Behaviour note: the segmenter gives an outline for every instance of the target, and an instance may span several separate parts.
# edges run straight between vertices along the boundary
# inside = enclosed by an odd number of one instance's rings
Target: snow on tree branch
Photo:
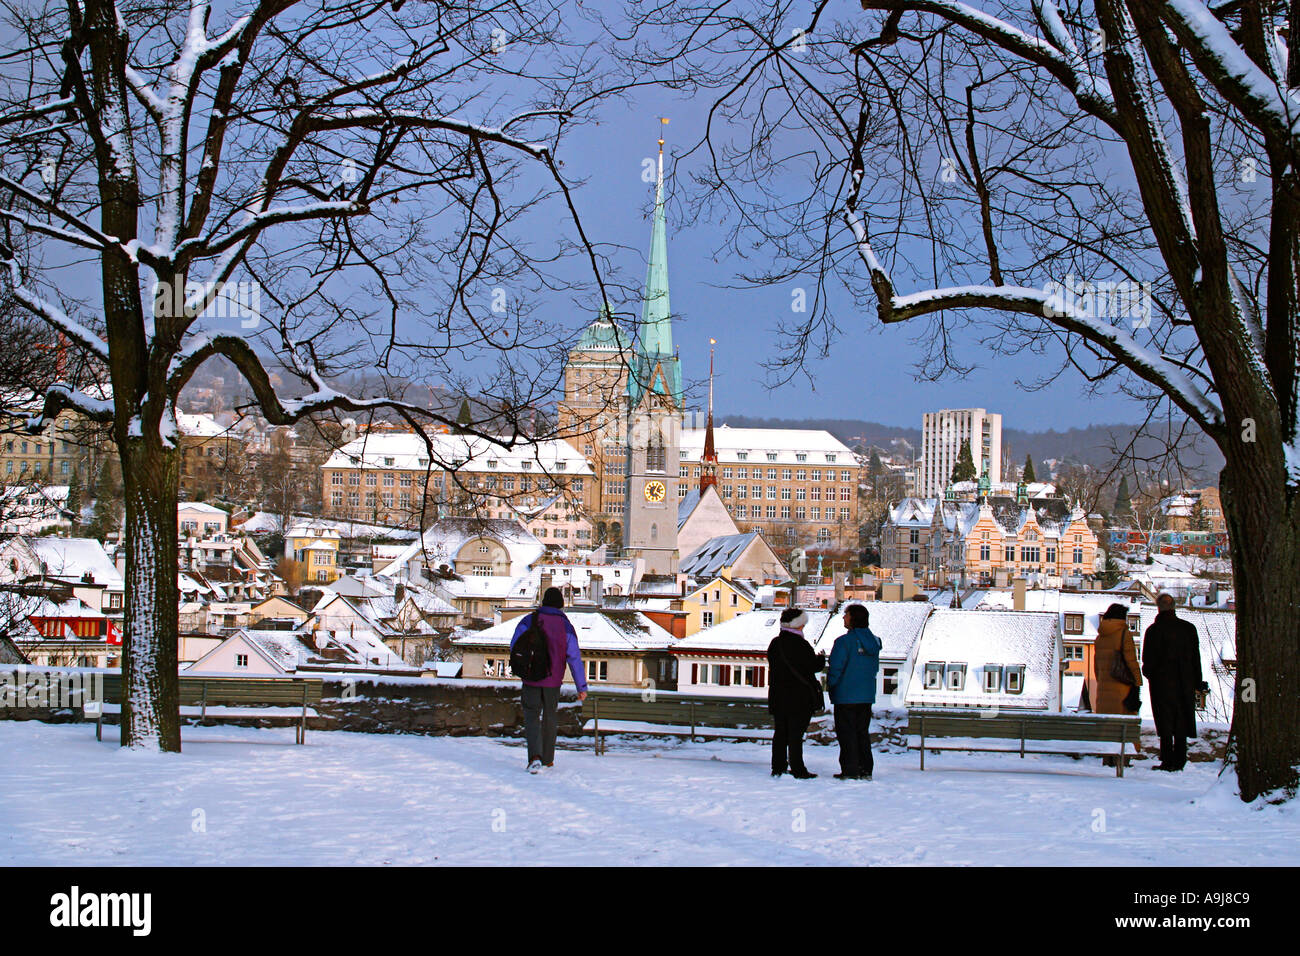
[[[1223,414],[1217,403],[1197,386],[1183,369],[1159,354],[1142,346],[1125,330],[1098,319],[1066,304],[1059,293],[1019,286],[957,286],[900,296],[896,295],[891,279],[872,249],[862,220],[856,213],[846,212],[845,220],[855,234],[858,255],[866,265],[878,300],[878,314],[882,323],[891,324],[949,309],[979,308],[1014,312],[1032,315],[1079,335],[1103,349],[1117,361],[1166,393],[1181,408],[1208,432],[1215,432],[1223,426]]]

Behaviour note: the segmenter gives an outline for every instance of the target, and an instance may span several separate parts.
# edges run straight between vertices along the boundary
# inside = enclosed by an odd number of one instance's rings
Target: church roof
[[[611,316],[607,306],[602,306],[599,315],[584,331],[576,348],[579,351],[603,351],[616,352],[629,351],[633,343],[632,333],[620,326]]]
[[[627,394],[633,407],[639,403],[646,392],[654,392],[670,398],[677,408],[682,408],[682,390],[680,365],[673,349],[671,314],[667,265],[666,220],[661,151],[660,155],[650,250],[643,296],[642,312],[637,353],[628,379]]]

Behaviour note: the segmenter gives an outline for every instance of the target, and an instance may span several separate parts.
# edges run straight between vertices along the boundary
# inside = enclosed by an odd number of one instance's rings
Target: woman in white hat
[[[795,779],[812,779],[817,775],[809,772],[803,761],[802,743],[812,715],[825,707],[821,686],[816,674],[824,668],[824,659],[815,653],[802,633],[809,620],[807,614],[798,608],[787,608],[781,615],[779,632],[770,644],[767,653],[769,668],[769,709],[773,715],[775,726],[772,747],[772,776],[780,776],[788,770]]]

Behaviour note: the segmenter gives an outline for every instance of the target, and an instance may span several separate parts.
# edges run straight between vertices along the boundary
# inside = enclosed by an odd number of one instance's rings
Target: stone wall
[[[361,677],[353,680],[326,677],[323,701],[315,708],[319,716],[308,720],[309,730],[338,730],[379,733],[409,733],[458,736],[515,736],[523,733],[523,716],[519,685],[455,680],[423,681]],[[559,715],[560,736],[577,736],[581,730],[580,706],[573,691],[562,691]]]

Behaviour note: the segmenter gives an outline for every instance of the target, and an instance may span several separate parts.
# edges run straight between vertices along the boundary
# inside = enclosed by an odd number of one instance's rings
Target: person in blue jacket
[[[587,694],[587,679],[575,630],[563,610],[563,595],[559,589],[553,587],[546,589],[541,606],[536,613],[547,637],[551,671],[546,678],[535,682],[523,681],[522,696],[528,752],[528,771],[534,774],[553,765],[558,726],[557,710],[566,664],[571,673],[577,688],[579,701],[585,701]],[[522,615],[511,639],[511,649],[529,626],[534,614]]]
[[[869,729],[872,705],[875,701],[877,677],[882,640],[869,629],[869,612],[861,604],[846,605],[843,622],[847,632],[835,641],[828,664],[828,689],[833,707],[835,728],[840,750],[841,773],[835,774],[835,779],[871,779],[874,767],[870,746]]]

